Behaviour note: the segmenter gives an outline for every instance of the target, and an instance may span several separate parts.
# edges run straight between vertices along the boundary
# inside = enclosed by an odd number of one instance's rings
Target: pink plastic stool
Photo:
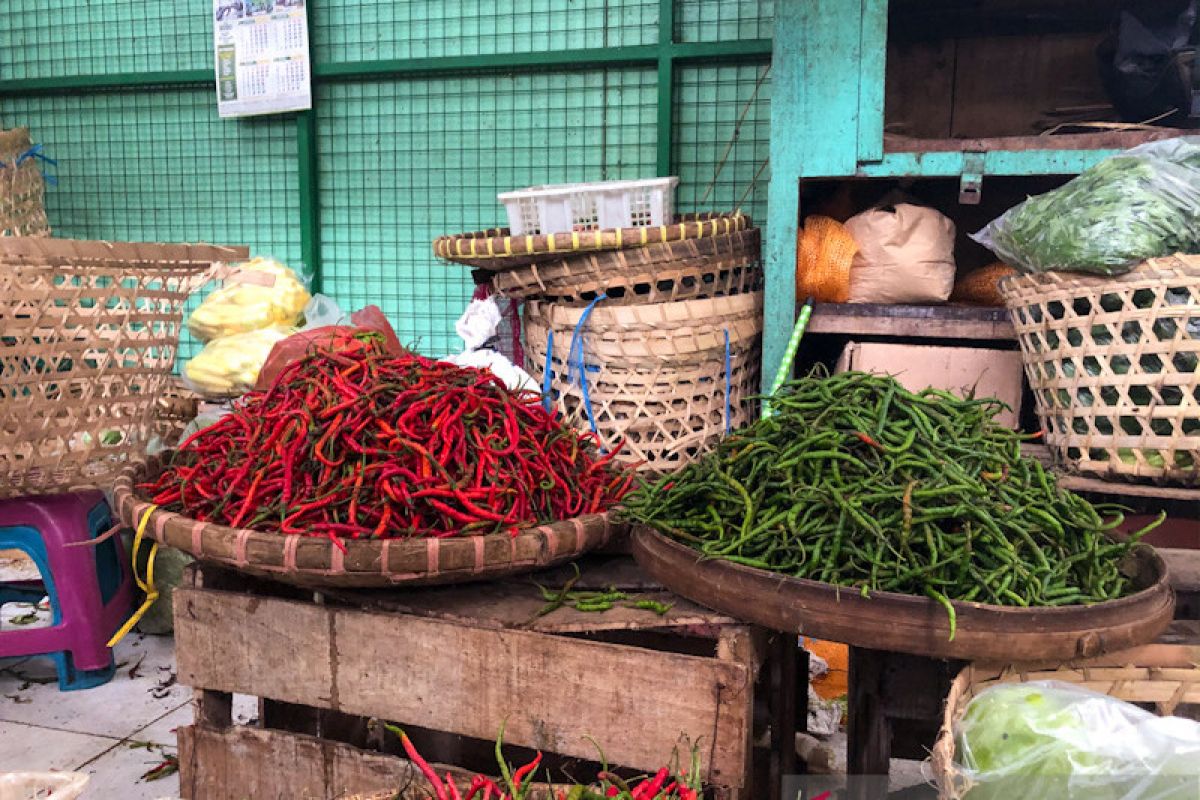
[[[88,542],[111,529],[111,514],[101,492],[88,492],[0,501],[0,549],[20,549],[32,558],[41,574],[41,582],[0,583],[0,603],[21,600],[35,602],[48,595],[53,614],[51,627],[0,631],[0,657],[49,655],[56,661],[60,690],[87,688],[104,683],[113,675],[113,656],[106,642],[129,616],[133,600],[133,579],[118,535],[93,546],[67,546],[73,543]]]

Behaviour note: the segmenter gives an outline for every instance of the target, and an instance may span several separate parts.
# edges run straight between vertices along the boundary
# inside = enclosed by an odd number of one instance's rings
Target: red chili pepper
[[[854,432],[855,437],[864,443],[876,449],[882,450],[883,446],[869,435],[863,432],[858,432]]]

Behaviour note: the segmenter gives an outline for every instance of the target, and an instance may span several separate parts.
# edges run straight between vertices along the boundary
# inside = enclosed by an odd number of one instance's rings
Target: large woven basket
[[[145,533],[156,542],[184,551],[201,560],[213,561],[253,575],[301,586],[359,588],[444,584],[483,580],[535,570],[571,559],[603,545],[626,529],[602,513],[522,530],[517,535],[499,534],[420,539],[344,539],[344,551],[326,538],[286,535],[224,526],[198,521],[163,509],[151,510]],[[160,456],[129,463],[115,481],[113,501],[123,525],[136,528],[152,505],[137,495],[136,485],[158,476],[164,464]]]
[[[44,180],[37,161],[27,155],[32,147],[29,131],[23,128],[0,131],[0,211],[0,237],[25,236],[49,236],[50,230],[44,205]]]
[[[971,788],[971,780],[956,764],[955,730],[972,699],[988,687],[1001,683],[1041,681],[1057,681],[1110,696],[1124,701],[1152,706],[1161,717],[1177,713],[1181,705],[1200,704],[1200,645],[1149,645],[1081,662],[1057,667],[1036,666],[968,664],[953,681],[946,702],[942,725],[931,754],[932,771],[937,784],[939,800],[961,800]]]
[[[548,364],[551,386],[557,406],[572,424],[583,431],[594,429],[603,447],[610,449],[624,441],[621,459],[653,474],[675,471],[709,450],[726,432],[749,423],[753,414],[749,398],[759,389],[762,292],[727,297],[638,306],[594,307],[581,327],[582,309],[529,302],[525,318],[526,348],[535,377],[544,383]],[[571,360],[571,347],[578,326],[581,336],[586,388]]]
[[[677,216],[673,224],[654,227],[639,227],[570,232],[547,235],[511,235],[506,227],[439,237],[433,244],[434,255],[447,260],[488,270],[503,270],[543,261],[554,261],[570,254],[641,247],[657,243],[724,235],[752,227],[750,218],[741,214],[698,213]]]
[[[144,449],[151,435],[156,404],[169,380],[178,341],[183,304],[189,294],[202,283],[220,261],[245,258],[246,249],[208,246],[115,243],[15,237],[0,239],[0,497],[47,493],[88,486],[106,486],[125,460]]]
[[[1087,473],[1189,484],[1200,484],[1200,256],[1177,256],[1149,260],[1122,277],[1105,278],[1062,273],[1011,276],[1000,284],[1021,345],[1024,362],[1048,445],[1061,465]]]
[[[606,304],[659,303],[740,294],[762,289],[759,229],[750,229],[723,235],[654,244],[643,247],[582,254],[498,273],[493,278],[493,287],[506,296],[517,299],[533,299],[566,304],[586,304],[602,293],[607,295]]]

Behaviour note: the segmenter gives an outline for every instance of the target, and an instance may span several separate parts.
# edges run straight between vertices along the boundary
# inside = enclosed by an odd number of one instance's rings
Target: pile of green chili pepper
[[[954,631],[953,599],[1012,606],[1057,606],[1098,602],[1120,597],[1133,589],[1120,564],[1139,538],[1163,518],[1119,543],[1105,535],[1124,521],[1119,507],[1098,507],[1059,487],[1039,462],[1021,455],[1024,436],[993,421],[1003,406],[998,400],[961,398],[939,390],[907,391],[892,378],[847,371],[830,377],[813,376],[789,383],[770,401],[775,414],[727,437],[715,451],[681,471],[635,491],[625,502],[625,516],[690,545],[709,557],[870,592],[887,591],[929,596],[948,608]]]
[[[389,354],[376,334],[355,334],[314,351],[284,368],[266,391],[250,393],[235,404],[232,412],[182,443],[167,468],[154,481],[137,487],[151,501],[199,520],[280,533],[328,537],[340,545],[342,538],[436,537],[504,532],[606,510],[628,492],[634,477],[612,464],[617,450],[601,456],[593,438],[579,434],[541,406],[537,393],[510,390],[492,372],[437,362],[411,353]]]

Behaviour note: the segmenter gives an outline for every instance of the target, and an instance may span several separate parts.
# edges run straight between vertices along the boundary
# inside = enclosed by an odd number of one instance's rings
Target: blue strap
[[[42,154],[43,144],[35,144],[15,158],[14,163],[14,167],[19,167],[22,163],[30,158],[35,158],[54,166],[58,165],[57,160],[48,157]],[[47,175],[43,169],[42,173],[44,180],[51,185],[57,185],[58,181],[56,177],[48,174]],[[6,162],[0,161],[0,167],[7,167]]]
[[[547,352],[544,366],[542,386],[543,400],[543,406],[546,412],[550,413],[552,409],[552,392],[553,362],[553,330],[548,330],[547,345]]]
[[[731,356],[729,332],[726,328],[724,331],[725,365],[725,400],[724,404],[725,430],[726,434],[731,433]]]
[[[569,366],[572,381],[579,383],[583,396],[585,410],[590,428],[593,434],[598,437],[597,427],[589,393],[586,374],[588,369],[584,362],[584,346],[582,334],[583,329],[594,307],[601,301],[607,298],[606,293],[601,292],[584,310],[574,329],[569,354]]]

